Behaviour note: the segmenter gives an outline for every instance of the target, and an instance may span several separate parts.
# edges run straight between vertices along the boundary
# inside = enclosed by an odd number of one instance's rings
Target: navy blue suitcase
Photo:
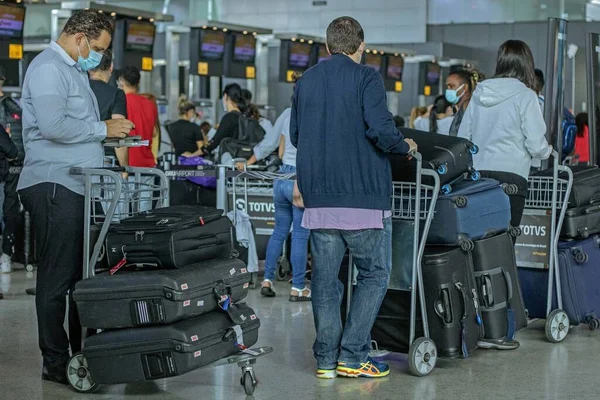
[[[492,179],[482,179],[478,181],[465,181],[455,184],[452,194],[440,196],[437,201],[435,214],[428,235],[427,244],[460,245],[465,242],[478,240],[483,238],[495,236],[508,230],[510,225],[511,213],[510,201],[502,186],[496,181]]]
[[[597,318],[600,314],[600,236],[596,235],[582,241],[560,242],[558,254],[563,304],[563,308],[572,324],[587,323],[591,329],[596,329],[600,326],[600,322]],[[522,286],[524,301],[530,318],[546,318],[546,307],[548,276],[548,270],[520,268],[519,273],[520,281]],[[554,295],[552,310],[557,308],[556,291]]]

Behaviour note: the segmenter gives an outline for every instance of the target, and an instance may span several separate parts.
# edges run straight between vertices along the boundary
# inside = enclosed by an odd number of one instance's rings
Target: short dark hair
[[[545,84],[545,80],[543,71],[540,69],[535,68],[535,75],[537,80],[538,88],[537,86],[538,91],[540,91],[544,88]]]
[[[538,82],[535,74],[534,61],[531,50],[527,44],[519,40],[508,40],[501,45],[498,51],[498,55],[495,74],[495,78],[513,78],[517,79],[534,91],[538,91]]]
[[[91,71],[109,71],[112,65],[112,53],[108,48],[106,51],[105,49],[103,56],[99,65],[94,69]]]
[[[355,54],[364,40],[364,31],[358,21],[351,17],[343,16],[336,19],[329,24],[326,34],[326,41],[328,49],[331,54],[346,54],[348,55]]]
[[[137,67],[133,66],[125,66],[119,73],[119,78],[121,78],[131,86],[138,87],[141,79],[140,75],[140,71]]]
[[[112,37],[113,29],[113,25],[110,19],[103,13],[98,12],[98,10],[93,10],[84,10],[74,11],[72,15],[66,23],[62,32],[63,34],[72,35],[79,33],[84,33],[89,40],[95,40],[99,38],[103,31],[108,32]]]

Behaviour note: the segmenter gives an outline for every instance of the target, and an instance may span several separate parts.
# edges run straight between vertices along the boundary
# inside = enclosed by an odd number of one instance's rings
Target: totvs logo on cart
[[[258,201],[248,201],[248,209],[246,206],[246,201],[243,199],[236,199],[236,209],[244,211],[251,213],[258,213],[256,212],[265,213],[275,213],[275,206],[273,202],[264,201],[266,202]]]

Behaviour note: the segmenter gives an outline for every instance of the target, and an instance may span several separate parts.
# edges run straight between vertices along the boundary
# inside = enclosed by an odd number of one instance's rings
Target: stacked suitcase
[[[502,343],[513,338],[515,332],[527,325],[514,254],[514,237],[519,230],[510,227],[511,214],[508,193],[513,193],[514,188],[501,186],[498,182],[490,179],[479,179],[479,174],[472,168],[472,153],[477,150],[472,143],[463,139],[420,132],[402,131],[405,136],[413,138],[418,144],[424,167],[436,169],[439,175],[443,194],[438,197],[435,213],[427,237],[427,244],[422,260],[422,271],[427,313],[431,339],[435,342],[440,356],[452,358],[466,357],[481,344],[497,342]],[[405,352],[408,348],[406,308],[400,305],[408,299],[403,291],[389,289],[372,330],[372,338],[384,349]],[[409,265],[412,259],[412,231],[405,220],[393,220],[392,269],[401,268],[402,274],[392,274],[401,282],[394,282],[395,287],[408,287],[411,280]],[[393,181],[414,181],[414,168],[410,168],[410,162],[397,158],[392,160]]]
[[[563,308],[573,326],[584,322],[593,330],[600,328],[600,292],[597,287],[600,277],[600,170],[597,166],[572,166],[573,183],[561,232],[561,241],[558,248],[558,266],[561,279],[561,287]],[[545,318],[547,305],[546,290],[548,283],[547,270],[520,269],[519,273],[523,286],[526,307],[531,318]],[[543,176],[549,176],[551,170],[538,173]],[[554,296],[552,308],[557,308],[556,296]]]
[[[111,270],[80,281],[73,292],[82,326],[102,331],[85,339],[83,354],[96,384],[110,384],[157,379],[180,375],[242,351],[256,343],[260,322],[253,310],[240,302],[247,294],[250,278],[244,263],[235,257],[232,223],[218,209],[196,206],[174,206],[143,213],[112,226],[106,239],[107,257]]]

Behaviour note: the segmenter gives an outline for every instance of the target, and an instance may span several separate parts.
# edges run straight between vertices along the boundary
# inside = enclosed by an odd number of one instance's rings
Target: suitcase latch
[[[143,231],[136,231],[135,234],[135,242],[139,242],[138,241],[142,242],[144,240],[144,236],[145,232]],[[139,241],[138,239],[139,237]]]

